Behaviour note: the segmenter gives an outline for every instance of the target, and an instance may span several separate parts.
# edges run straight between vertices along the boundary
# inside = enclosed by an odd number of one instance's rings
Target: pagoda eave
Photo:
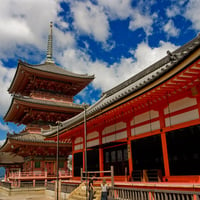
[[[54,120],[54,119],[62,121],[75,115],[81,112],[84,109],[80,106],[75,104],[68,103],[70,104],[64,103],[60,104],[56,102],[51,102],[39,100],[37,100],[29,98],[22,98],[14,97],[7,113],[4,118],[5,121],[12,121],[16,123],[25,124],[27,123],[27,119],[35,119],[41,116],[38,115],[40,115],[48,119],[48,117],[50,121]]]
[[[52,83],[54,82],[57,87],[62,86],[59,88],[63,88],[63,84],[65,85],[64,90],[66,86],[67,87],[65,91],[62,91],[67,93],[71,92],[71,95],[75,95],[88,85],[94,78],[94,76],[82,76],[74,75],[73,73],[65,74],[63,73],[67,70],[62,69],[59,67],[53,64],[54,68],[56,68],[51,71],[47,71],[46,69],[49,69],[44,65],[46,64],[38,65],[31,65],[24,63],[21,61],[19,61],[16,73],[9,89],[8,88],[9,93],[19,93],[24,94],[25,92],[26,96],[29,92],[31,92],[32,87],[36,87],[35,84],[39,81],[47,82]],[[40,85],[38,86],[37,84],[37,88],[40,89]],[[42,67],[45,67],[45,70],[42,70]],[[59,70],[64,70],[59,73],[58,74]],[[51,64],[50,67],[52,66]]]
[[[56,142],[48,141],[40,141],[23,140],[19,138],[20,139],[8,139],[0,149],[1,152],[12,152],[20,156],[30,156],[34,154],[37,155],[44,156],[50,153],[49,155],[55,155],[57,146],[57,144]],[[62,152],[70,152],[71,150],[71,144],[63,143],[59,143],[59,147]]]

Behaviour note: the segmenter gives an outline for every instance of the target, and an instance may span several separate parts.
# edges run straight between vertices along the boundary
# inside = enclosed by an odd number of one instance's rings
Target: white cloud
[[[53,37],[54,50],[53,48],[55,56],[56,58],[56,55],[61,53],[67,48],[74,48],[74,47],[76,44],[75,37],[73,33],[69,31],[65,32],[64,32],[59,29],[55,27],[54,26],[53,32],[54,39]]]
[[[98,4],[103,7],[106,13],[109,17],[111,20],[118,19],[124,19],[128,18],[131,14],[132,10],[131,5],[131,1],[129,0],[98,0]]]
[[[137,49],[131,51],[133,56],[128,58],[122,57],[119,63],[115,63],[109,67],[107,63],[97,60],[93,62],[88,55],[84,52],[77,49],[71,49],[65,50],[64,54],[59,57],[60,63],[63,66],[65,66],[67,70],[73,71],[77,73],[86,73],[95,75],[95,79],[92,83],[95,89],[101,89],[103,92],[113,87],[129,78],[137,73],[142,70],[146,68],[166,55],[167,50],[172,51],[178,47],[170,43],[165,42],[161,41],[160,46],[156,48],[152,48],[145,43],[142,43],[138,45]],[[147,54],[149,56],[143,56]],[[66,62],[68,64],[66,67]]]
[[[170,6],[172,7],[166,9],[166,14],[169,18],[174,17],[177,15],[179,15],[181,10],[180,11],[180,7],[178,7],[178,6],[173,4],[173,6]]]
[[[200,5],[200,1],[198,0],[190,0],[188,4],[187,3],[186,11],[184,15],[187,19],[191,21],[192,23],[193,28],[199,31],[200,29],[199,11]]]
[[[159,47],[155,48],[151,48],[148,44],[143,42],[144,43],[139,44],[135,50],[130,50],[133,56],[128,58],[121,58],[120,62],[119,63],[115,63],[112,67],[116,69],[115,74],[112,75],[118,78],[116,84],[122,82],[126,80],[132,76],[143,70],[149,66],[165,56],[166,56],[167,49],[168,50],[172,51],[177,48],[175,45],[161,41]],[[144,56],[144,55],[148,55],[149,56]]]
[[[0,146],[2,146],[4,144],[5,140],[0,140]]]
[[[71,8],[74,18],[74,25],[78,31],[82,34],[90,35],[91,36],[97,41],[101,42],[105,42],[109,36],[109,25],[107,17],[103,11],[100,6],[95,5],[88,1],[84,2],[78,1],[73,1],[71,4]]]
[[[154,20],[157,16],[156,14],[150,15],[148,13],[144,14],[139,11],[140,10],[135,9],[131,16],[131,20],[129,24],[129,29],[133,31],[139,28],[143,28],[145,32],[147,35],[151,35],[153,30],[152,27]]]
[[[129,29],[133,31],[139,28],[143,28],[146,34],[148,35],[152,34],[152,25],[154,21],[154,19],[158,16],[154,13],[155,14],[150,14],[150,11],[146,7],[150,7],[154,3],[150,1],[142,1],[138,2],[138,4],[137,8],[133,8],[131,5],[131,1],[129,0],[98,0],[98,4],[103,7],[103,9],[109,18],[110,20],[114,20],[118,19],[123,20],[129,18],[130,18]],[[144,9],[145,6],[146,9]]]
[[[166,53],[168,49],[169,50],[172,51],[176,49],[178,47],[173,44],[169,42],[165,42],[161,41],[160,40],[159,47],[151,48],[148,44],[144,43],[139,44],[136,50],[135,51],[134,55],[136,59],[135,66],[140,69],[142,70],[142,69],[146,68],[160,59],[167,55]],[[148,56],[143,56],[146,55]]]
[[[16,70],[17,69],[11,68],[7,68],[2,65],[2,63],[0,63],[0,94],[1,95],[0,102],[0,116],[2,116],[6,113],[11,101],[11,97],[7,91],[13,78],[14,74]]]
[[[171,20],[169,20],[164,26],[164,31],[166,32],[168,36],[170,36],[174,37],[179,35],[180,31],[180,30],[176,28],[173,21]]]
[[[46,44],[46,40],[43,39],[47,37],[47,33],[50,21],[58,21],[57,14],[60,8],[58,2],[55,0],[42,0],[44,1],[36,0],[19,0],[21,1],[15,0],[5,0],[1,2],[0,11],[0,40],[1,42],[0,57],[4,58],[5,57],[14,57],[19,50],[17,45],[33,45],[39,49],[43,49]]]

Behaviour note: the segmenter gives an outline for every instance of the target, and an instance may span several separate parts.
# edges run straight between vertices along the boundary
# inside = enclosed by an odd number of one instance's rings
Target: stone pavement
[[[54,200],[54,197],[49,197],[44,194],[19,194],[11,196],[8,196],[4,194],[0,193],[0,200]]]

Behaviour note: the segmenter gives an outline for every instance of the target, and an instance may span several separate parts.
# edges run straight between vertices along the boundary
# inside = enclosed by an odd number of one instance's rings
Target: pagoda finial
[[[46,62],[49,63],[54,63],[54,61],[52,57],[53,55],[53,44],[52,46],[53,40],[53,32],[52,28],[53,26],[53,22],[50,22],[50,31],[48,37],[48,42],[47,51]]]

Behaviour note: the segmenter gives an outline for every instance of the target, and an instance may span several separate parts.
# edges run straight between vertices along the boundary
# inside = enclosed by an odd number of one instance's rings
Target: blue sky
[[[167,50],[172,51],[195,37],[199,34],[200,26],[199,12],[200,6],[200,0],[142,0],[138,1],[124,0],[66,0],[62,1],[58,0],[1,0],[0,9],[0,145],[5,140],[7,132],[19,132],[25,127],[16,125],[12,123],[4,123],[3,118],[9,107],[11,100],[11,95],[7,92],[16,70],[18,60],[20,59],[32,64],[39,64],[45,61],[48,34],[50,21],[54,22],[53,36],[54,40],[53,48],[54,59],[57,64],[68,70],[78,73],[84,74],[86,73],[95,75],[95,80],[75,98],[75,103],[80,103],[84,102],[92,104],[100,98],[101,93],[111,88],[127,79],[152,64],[166,55]]]

